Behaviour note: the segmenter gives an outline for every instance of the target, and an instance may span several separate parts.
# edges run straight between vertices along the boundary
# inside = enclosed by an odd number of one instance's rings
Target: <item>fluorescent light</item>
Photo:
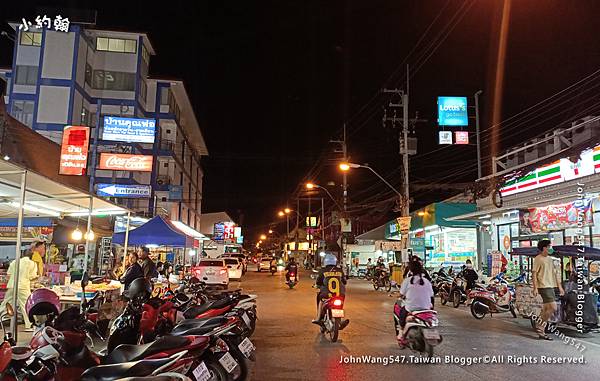
[[[485,215],[478,218],[480,219],[484,219],[491,218],[491,214],[487,214]]]
[[[92,216],[107,215],[122,215],[127,213],[127,211],[122,209],[120,210],[93,210],[91,214]],[[86,217],[90,215],[89,210],[88,210],[84,212],[75,212],[65,213],[66,216],[82,217]]]
[[[145,247],[150,248],[157,248],[160,246],[157,244],[148,244],[146,245],[145,246]]]
[[[430,225],[432,226],[425,227],[425,231],[427,231],[439,229],[439,226],[437,225]]]
[[[23,208],[24,210],[38,213],[45,214],[56,217],[58,217],[61,215],[58,212],[44,208],[40,208],[33,205],[25,204],[23,204]],[[12,201],[7,203],[9,205],[14,208],[19,209],[21,205],[17,202]]]
[[[198,239],[202,239],[206,238],[205,236],[187,225],[180,221],[171,221],[176,228],[177,228],[187,235]]]
[[[485,225],[490,225],[493,223],[490,221],[482,221],[482,224]]]

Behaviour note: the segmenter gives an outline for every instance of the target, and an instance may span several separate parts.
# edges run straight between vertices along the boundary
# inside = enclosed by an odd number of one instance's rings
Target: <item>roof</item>
[[[128,242],[129,245],[154,245],[180,247],[192,247],[194,241],[193,237],[187,235],[177,228],[168,220],[159,215],[153,218],[138,228],[129,231]],[[125,240],[125,232],[113,234],[112,243],[116,244],[123,245]]]

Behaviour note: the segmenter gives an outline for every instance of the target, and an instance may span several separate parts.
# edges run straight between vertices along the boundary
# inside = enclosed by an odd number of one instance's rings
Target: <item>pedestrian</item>
[[[46,246],[45,242],[41,241],[34,241],[31,246],[31,254],[32,252],[31,260],[36,264],[37,268],[37,272],[38,276],[42,276],[45,274],[44,269],[44,260],[46,252]]]
[[[470,259],[466,259],[465,267],[462,273],[463,276],[467,282],[466,287],[467,291],[473,289],[478,278],[478,276],[477,272],[473,269],[472,261]]]
[[[128,290],[130,285],[135,279],[144,277],[144,274],[142,268],[138,262],[138,254],[133,250],[126,259],[126,264],[127,268],[124,273],[120,278],[120,282],[124,284],[124,290]]]
[[[153,278],[158,278],[158,272],[155,264],[149,256],[150,252],[148,247],[144,246],[139,249],[138,256],[141,262],[141,266],[143,273],[144,278],[150,281]]]
[[[557,310],[557,306],[555,300],[555,288],[558,288],[561,296],[565,294],[561,283],[560,272],[556,270],[553,260],[550,256],[554,251],[549,240],[545,239],[539,242],[537,246],[539,253],[533,260],[533,269],[532,273],[533,291],[534,296],[540,295],[542,299],[542,310],[536,326],[536,330],[540,339],[551,340],[553,339],[544,332],[549,320]]]
[[[9,266],[7,273],[9,280],[7,284],[7,291],[4,299],[0,306],[0,311],[6,311],[6,306],[9,302],[14,307],[18,307],[22,314],[25,325],[25,332],[33,332],[32,324],[25,309],[25,305],[28,298],[31,294],[31,281],[37,278],[38,276],[36,263],[31,260],[32,251],[28,250],[22,254],[19,263],[19,275],[17,297],[16,306],[13,299],[14,279],[16,260],[13,260]]]

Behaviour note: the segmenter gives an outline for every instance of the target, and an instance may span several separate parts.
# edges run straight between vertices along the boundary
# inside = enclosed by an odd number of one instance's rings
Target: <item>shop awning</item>
[[[23,219],[23,227],[49,227],[53,226],[53,222],[52,218],[40,217],[29,217]],[[18,223],[18,218],[0,218],[0,227],[17,227]]]
[[[554,245],[552,246],[555,251],[551,256],[556,257],[579,257],[591,260],[600,260],[600,249],[586,246],[570,245]],[[527,256],[536,256],[539,254],[539,250],[535,247],[522,247],[518,248],[513,248],[510,254],[516,256],[520,255]]]
[[[193,247],[194,241],[194,237],[186,234],[175,226],[167,219],[160,216],[155,216],[145,224],[129,232],[128,245],[144,246],[151,245],[181,247]],[[112,242],[115,244],[124,245],[125,241],[125,232],[113,234]]]
[[[455,220],[454,216],[459,216],[474,212],[478,209],[475,204],[467,203],[458,203],[440,202],[431,204],[415,212],[411,213],[411,230],[422,229],[426,227],[435,225],[443,227],[461,228],[462,227],[476,227],[477,223],[473,221],[463,221]]]

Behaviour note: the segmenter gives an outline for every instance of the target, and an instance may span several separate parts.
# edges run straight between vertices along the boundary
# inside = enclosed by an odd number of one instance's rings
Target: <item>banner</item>
[[[74,175],[79,176],[84,175],[87,164],[89,137],[89,127],[81,126],[66,126],[63,131],[59,170],[59,174],[66,175]]]
[[[150,143],[154,143],[155,137],[155,127],[156,121],[153,119],[145,119],[122,117],[104,116],[104,121],[102,139],[107,140],[127,142]]]
[[[533,234],[578,227],[578,222],[581,222],[583,226],[593,225],[592,199],[579,199],[573,202],[559,205],[551,205],[547,207],[539,208],[533,208],[524,210],[520,210],[520,230],[521,234]]]
[[[54,227],[22,227],[22,241],[28,241],[43,240],[48,242],[52,242]],[[5,226],[0,228],[0,241],[8,241],[12,242],[16,241],[17,231],[17,226]]]
[[[101,153],[98,169],[109,170],[132,171],[148,172],[152,171],[153,156],[149,155],[120,154],[112,153]]]

